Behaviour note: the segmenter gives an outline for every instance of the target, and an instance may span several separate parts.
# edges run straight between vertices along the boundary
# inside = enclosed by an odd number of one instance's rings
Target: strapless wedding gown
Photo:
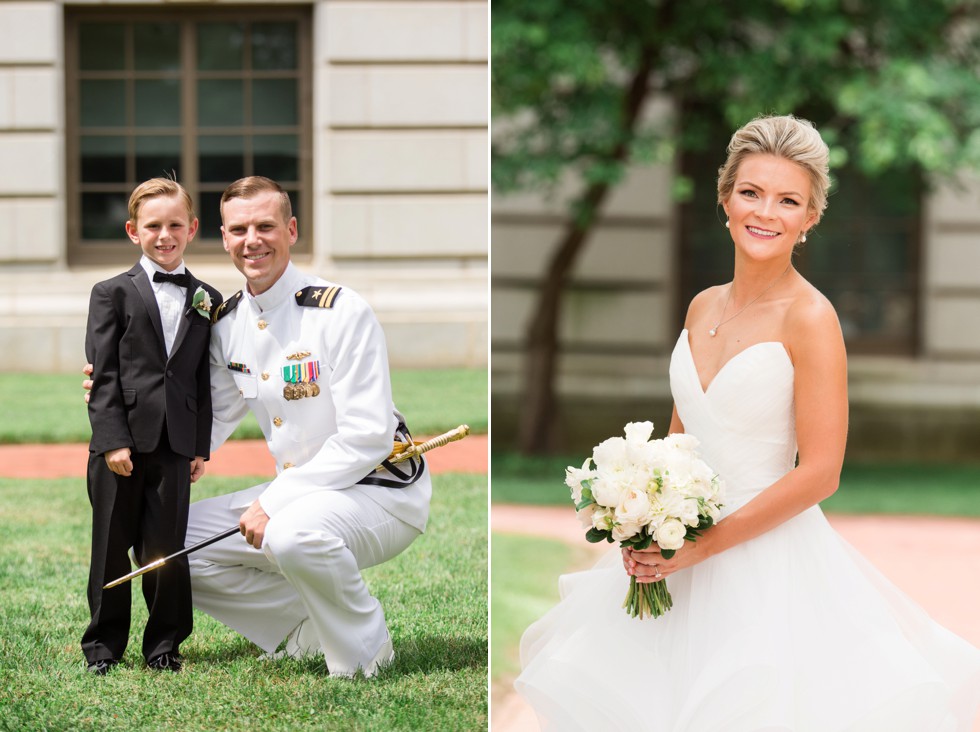
[[[521,642],[522,673],[514,685],[534,708],[545,730],[693,732],[969,732],[980,701],[980,650],[936,623],[833,531],[819,507],[814,507],[768,532],[667,578],[674,608],[658,619],[633,619],[620,607],[629,585],[617,547],[593,569],[560,577],[562,601],[526,631]],[[730,360],[703,390],[684,330],[671,356],[670,385],[684,430],[700,438],[702,458],[723,477],[728,487],[723,517],[740,507],[795,466],[794,368],[781,342],[754,344]]]

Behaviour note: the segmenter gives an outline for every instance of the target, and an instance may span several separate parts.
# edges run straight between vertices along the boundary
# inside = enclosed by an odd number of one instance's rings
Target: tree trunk
[[[545,454],[551,449],[554,424],[555,391],[554,385],[558,347],[558,329],[565,286],[573,267],[592,232],[597,215],[610,190],[610,183],[594,183],[586,189],[575,208],[583,214],[570,221],[547,268],[536,307],[526,334],[524,391],[519,420],[519,448],[522,454]],[[654,50],[646,48],[624,96],[623,135],[619,143],[610,151],[609,160],[622,163],[628,159],[640,111],[649,93],[649,78],[654,62]]]

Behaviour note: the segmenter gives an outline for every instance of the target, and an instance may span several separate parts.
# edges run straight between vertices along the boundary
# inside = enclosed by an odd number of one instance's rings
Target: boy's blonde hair
[[[718,184],[718,204],[725,203],[732,194],[739,166],[746,156],[756,153],[770,154],[788,160],[800,166],[809,178],[811,185],[810,199],[807,203],[808,212],[815,213],[819,222],[827,203],[827,198],[831,183],[829,175],[829,149],[811,122],[791,115],[758,117],[735,132],[727,148],[728,157],[724,165],[719,169]]]
[[[195,220],[195,214],[191,198],[187,191],[177,182],[168,178],[154,178],[144,182],[135,188],[130,197],[128,207],[129,220],[136,226],[141,208],[148,199],[164,196],[169,197],[180,197],[186,208],[189,222]]]

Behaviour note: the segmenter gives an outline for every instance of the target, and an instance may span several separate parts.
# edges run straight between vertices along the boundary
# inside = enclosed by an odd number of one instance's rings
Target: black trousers
[[[93,511],[91,563],[88,590],[91,621],[82,638],[82,649],[88,662],[122,658],[128,642],[131,617],[131,581],[107,590],[102,589],[105,583],[132,571],[128,551],[131,546],[141,565],[183,549],[187,525],[190,494],[190,460],[172,452],[165,434],[154,452],[132,454],[133,470],[131,476],[124,477],[111,473],[102,454],[90,454],[88,466],[88,492]],[[165,652],[177,652],[180,643],[191,634],[193,618],[190,578],[185,556],[139,578],[149,615],[143,636],[142,653],[147,661]]]

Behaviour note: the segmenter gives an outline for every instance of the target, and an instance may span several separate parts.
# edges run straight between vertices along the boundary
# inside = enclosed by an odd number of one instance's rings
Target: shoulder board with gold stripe
[[[212,314],[212,323],[216,323],[223,317],[235,309],[241,300],[242,296],[242,291],[240,290],[228,299],[223,302],[216,308]]]
[[[308,286],[300,290],[295,293],[295,298],[298,305],[307,307],[332,308],[336,299],[342,288],[339,286]]]

